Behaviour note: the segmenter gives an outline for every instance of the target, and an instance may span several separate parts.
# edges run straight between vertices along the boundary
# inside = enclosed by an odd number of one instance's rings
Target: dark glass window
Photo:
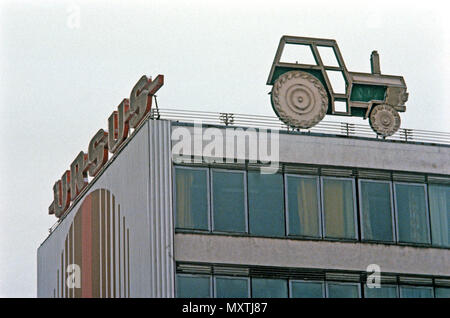
[[[283,279],[274,279],[256,278],[252,278],[252,298],[287,298],[288,294],[287,281]]]
[[[323,203],[325,227],[325,237],[330,238],[341,238],[352,239],[356,238],[356,226],[354,204],[354,191],[353,180],[347,179],[327,178],[323,178]]]
[[[429,236],[427,212],[425,186],[423,185],[413,184],[395,183],[395,192],[398,227],[398,238],[400,242],[415,243],[430,243]]]
[[[177,275],[177,291],[176,293],[178,298],[211,298],[211,286],[210,277],[206,276],[192,275]]]
[[[245,180],[245,174],[241,171],[231,171],[213,170],[212,174],[213,186],[213,227],[215,231],[240,232],[246,232],[246,215]]]
[[[362,223],[362,237],[367,240],[386,241],[394,241],[391,196],[391,189],[390,182],[360,180],[360,207]]]
[[[261,174],[260,172],[250,171],[248,175],[249,217],[249,225],[250,233],[252,234],[264,236],[285,236],[284,198],[283,183],[283,176],[280,174]]]
[[[176,228],[208,230],[208,176],[208,169],[196,169],[176,167],[175,170],[175,174],[176,218]]]
[[[429,198],[429,202],[431,218],[431,225],[432,241],[433,245],[448,247],[450,247],[450,186],[440,185],[435,185],[433,184],[428,186]]]
[[[400,289],[400,294],[402,298],[433,298],[433,289],[432,287],[428,287],[408,286],[401,286]]]
[[[368,288],[366,284],[364,291],[365,293],[365,298],[398,298],[398,290],[397,286],[388,285],[384,285],[382,284],[380,288]]]
[[[249,298],[249,280],[246,278],[216,277],[215,282],[216,298]]]
[[[321,232],[320,227],[319,192],[318,194],[318,177],[303,177],[291,175],[286,175],[288,223],[289,225],[288,229],[289,235],[293,235],[313,237],[320,237]]]
[[[319,282],[297,281],[291,281],[291,298],[323,298],[324,296],[324,286],[323,282]]]
[[[436,287],[435,290],[435,297],[438,298],[450,298],[450,288],[438,287]]]
[[[327,283],[327,297],[330,298],[358,298],[360,297],[359,288],[359,284],[347,283]]]

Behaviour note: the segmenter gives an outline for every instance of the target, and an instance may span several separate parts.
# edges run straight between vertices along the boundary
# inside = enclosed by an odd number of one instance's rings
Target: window
[[[283,181],[283,176],[280,174],[262,174],[259,172],[252,171],[248,173],[249,218],[249,226],[251,234],[269,236],[285,236],[285,231],[284,204]]]
[[[403,298],[433,298],[433,289],[432,287],[428,287],[408,286],[401,286],[400,289],[400,296]]]
[[[391,285],[386,285],[382,284],[380,288],[368,288],[366,284],[364,290],[365,294],[365,298],[398,298],[398,290],[397,286]]]
[[[215,277],[215,298],[249,298],[249,278],[241,278],[219,277]]]
[[[323,46],[317,46],[322,62],[324,66],[328,66],[339,67],[335,52],[333,47]]]
[[[317,65],[316,61],[313,54],[311,47],[308,45],[296,44],[292,44],[286,43],[284,47],[281,55],[280,62],[298,64],[304,64]]]
[[[428,186],[429,197],[429,201],[431,220],[431,231],[432,241],[433,245],[448,247],[450,247],[450,186],[440,185],[433,185]]]
[[[327,283],[327,294],[328,298],[359,298],[360,296],[359,284],[353,283]]]
[[[216,231],[241,232],[246,232],[246,212],[245,183],[245,175],[244,171],[235,171],[213,170],[212,174],[213,198],[213,229]]]
[[[283,279],[274,279],[256,278],[252,278],[252,298],[287,298],[288,296],[287,285],[287,281]]]
[[[415,243],[430,243],[428,226],[427,205],[426,200],[425,185],[417,184],[395,183],[395,198],[398,226],[398,239],[400,242]]]
[[[382,241],[394,241],[393,226],[393,218],[391,198],[391,189],[390,182],[362,180],[360,182],[360,208],[362,227],[362,238],[367,240]]]
[[[345,94],[346,92],[346,81],[342,72],[338,71],[326,70],[326,73],[330,82],[333,92],[333,93],[338,94]]]
[[[290,281],[290,298],[324,298],[324,283],[322,282],[297,281]]]
[[[354,182],[352,179],[330,178],[322,178],[322,184],[323,206],[324,211],[325,229],[325,237],[330,238],[343,238],[352,239],[356,238],[356,231],[354,189]]]
[[[175,167],[175,181],[176,185],[175,190],[176,204],[176,228],[208,230],[209,226],[208,215],[208,170],[200,168],[199,169],[180,167]]]
[[[450,288],[438,287],[436,287],[435,290],[435,297],[438,298],[450,298]]]
[[[342,101],[336,100],[334,102],[334,110],[337,112],[347,112],[348,110],[347,106],[347,102],[346,101]]]
[[[288,221],[288,231],[289,235],[305,236],[310,237],[320,237],[321,235],[319,204],[318,177],[303,177],[291,175],[286,175],[286,181]]]
[[[211,281],[209,276],[191,275],[177,275],[177,291],[176,293],[178,298],[211,298]]]

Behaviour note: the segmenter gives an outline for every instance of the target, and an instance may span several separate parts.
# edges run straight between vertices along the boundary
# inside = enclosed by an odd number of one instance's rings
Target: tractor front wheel
[[[273,86],[271,96],[273,109],[281,120],[289,126],[297,128],[309,128],[315,125],[323,119],[326,113],[328,106],[328,98],[327,93],[321,82],[315,77],[308,73],[300,71],[289,71],[280,76],[275,82]]]
[[[385,137],[393,135],[399,129],[401,121],[399,114],[393,107],[389,105],[382,104],[374,107],[371,112],[369,118],[369,122],[372,129],[379,135]]]

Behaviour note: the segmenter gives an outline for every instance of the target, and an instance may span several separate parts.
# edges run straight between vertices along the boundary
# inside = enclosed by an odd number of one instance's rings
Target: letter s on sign
[[[54,196],[54,200],[49,208],[49,214],[55,214],[56,217],[61,217],[66,209],[69,207],[71,199],[70,186],[70,171],[68,170],[63,174],[62,178],[55,183],[53,188]]]
[[[144,74],[140,79],[133,88],[130,97],[130,113],[131,111],[130,125],[132,128],[136,128],[144,118],[146,114],[150,111],[152,103],[152,97],[159,89],[164,83],[164,75],[158,75],[154,81],[148,78]]]
[[[101,129],[94,135],[89,144],[88,152],[89,164],[89,175],[94,178],[108,160],[108,133]]]

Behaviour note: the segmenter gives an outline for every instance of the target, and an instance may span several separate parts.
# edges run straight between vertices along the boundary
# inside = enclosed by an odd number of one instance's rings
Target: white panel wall
[[[116,205],[120,205],[121,216],[125,216],[127,226],[129,230],[130,260],[130,297],[173,297],[174,293],[173,235],[171,190],[172,186],[170,143],[170,122],[148,120],[132,138],[124,148],[114,159],[95,182],[91,183],[85,196],[97,189],[107,189],[114,195]],[[82,198],[73,206],[71,210],[49,237],[41,245],[38,250],[38,297],[53,297],[55,288],[57,284],[57,271],[60,266],[60,260],[61,252],[64,248],[64,242],[75,215],[82,203]],[[123,256],[126,251],[126,246],[115,237],[117,247]],[[111,279],[119,277],[119,266],[116,266],[116,272],[111,271]],[[120,276],[123,277],[124,271],[128,268],[122,266]],[[119,261],[118,251],[116,248],[115,262]],[[125,291],[122,285],[121,290],[122,298]],[[113,223],[108,224],[112,230]]]

